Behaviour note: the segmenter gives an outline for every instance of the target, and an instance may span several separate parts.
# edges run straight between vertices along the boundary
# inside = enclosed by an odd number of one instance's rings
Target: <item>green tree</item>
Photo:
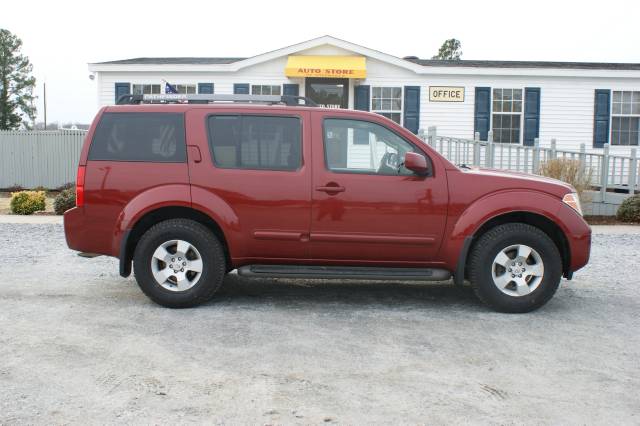
[[[461,42],[454,38],[445,41],[440,48],[437,55],[433,56],[432,59],[441,60],[460,60],[462,55],[461,46]]]
[[[35,85],[35,78],[31,75],[32,66],[28,58],[21,54],[22,41],[8,30],[0,29],[0,130],[10,130],[19,128],[21,124],[28,128],[35,117],[36,111],[33,92]]]

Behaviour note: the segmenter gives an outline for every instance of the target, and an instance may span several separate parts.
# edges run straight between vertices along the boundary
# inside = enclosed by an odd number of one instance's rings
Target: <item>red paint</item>
[[[79,206],[65,213],[65,229],[68,245],[75,250],[119,256],[121,239],[146,214],[163,207],[176,206],[191,208],[210,217],[223,231],[234,268],[251,263],[288,263],[295,264],[442,267],[454,272],[466,236],[472,236],[487,221],[505,213],[530,212],[548,218],[560,227],[570,246],[570,271],[577,270],[588,262],[590,243],[590,228],[577,213],[560,201],[572,189],[562,183],[529,175],[487,170],[461,171],[409,132],[379,115],[358,111],[297,107],[230,105],[141,105],[108,107],[99,112],[89,132],[82,151],[80,165],[86,166]],[[271,171],[216,168],[213,164],[207,140],[206,117],[212,113],[234,113],[297,116],[302,122],[302,165],[297,171]],[[428,158],[428,176],[395,176],[335,173],[325,167],[322,128],[323,119],[328,117],[363,119],[384,125],[416,146],[417,151]],[[104,111],[164,111],[185,113],[188,161],[184,163],[159,163],[87,161],[88,150],[96,125]],[[419,169],[425,165],[418,158],[411,158],[412,166]]]

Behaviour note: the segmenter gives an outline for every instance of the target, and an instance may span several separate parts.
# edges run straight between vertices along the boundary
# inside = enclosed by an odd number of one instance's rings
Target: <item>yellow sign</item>
[[[285,70],[286,77],[312,77],[345,78],[361,79],[366,78],[366,58],[357,56],[289,56]]]
[[[464,87],[435,86],[429,86],[429,102],[464,102],[465,89]]]

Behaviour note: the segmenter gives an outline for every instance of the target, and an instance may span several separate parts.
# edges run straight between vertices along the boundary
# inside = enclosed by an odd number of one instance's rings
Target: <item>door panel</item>
[[[220,226],[226,231],[231,254],[235,262],[246,263],[252,260],[303,259],[307,257],[307,245],[310,222],[310,186],[311,178],[310,126],[308,112],[295,113],[274,110],[267,113],[264,109],[230,109],[192,110],[188,116],[189,141],[198,141],[202,155],[202,162],[189,161],[193,204],[220,214],[225,223]],[[293,140],[297,137],[288,125],[281,125],[289,118],[296,118],[300,123],[300,146],[296,149]],[[209,135],[214,139],[210,150]]]
[[[310,258],[354,263],[383,262],[394,264],[418,264],[432,261],[437,253],[444,230],[448,198],[445,174],[434,161],[432,166],[434,174],[428,177],[420,177],[403,168],[397,171],[398,159],[404,157],[404,151],[411,150],[426,155],[420,148],[400,138],[395,131],[390,131],[388,122],[382,118],[376,123],[356,124],[341,114],[342,125],[327,113],[314,115],[313,128],[313,173],[312,212],[310,242]],[[338,158],[331,145],[347,146],[347,158]]]

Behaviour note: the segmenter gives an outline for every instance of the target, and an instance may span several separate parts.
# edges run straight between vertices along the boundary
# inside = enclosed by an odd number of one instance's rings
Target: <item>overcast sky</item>
[[[3,1],[0,7],[0,27],[11,31],[24,41],[23,51],[31,60],[37,80],[38,120],[42,120],[42,82],[47,79],[48,121],[67,121],[90,122],[97,108],[96,83],[88,78],[87,63],[144,56],[251,56],[327,34],[397,56],[415,55],[426,59],[435,54],[443,40],[454,37],[462,41],[463,59],[640,62],[640,1],[609,0],[568,2],[560,0],[512,1],[390,1],[264,1],[163,1],[90,1]]]

